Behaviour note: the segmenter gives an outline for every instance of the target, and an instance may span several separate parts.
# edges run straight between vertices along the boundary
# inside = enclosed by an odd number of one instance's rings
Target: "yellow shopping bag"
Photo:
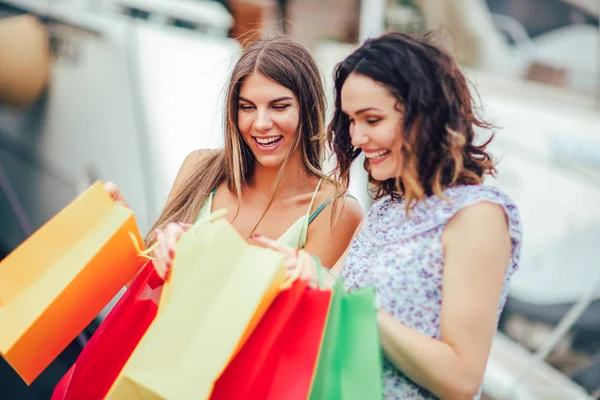
[[[178,245],[170,279],[165,286],[159,309],[158,315],[137,347],[107,396],[110,400],[158,399],[181,400],[208,398],[216,381],[230,360],[250,334],[277,294],[286,277],[282,255],[271,250],[248,245],[236,231],[225,221],[219,220],[209,225],[200,226],[182,235]]]
[[[141,267],[147,260],[139,255],[130,237],[131,232],[141,242],[138,228],[131,210],[115,205],[100,183],[96,183],[32,235],[0,263],[0,353],[27,384],[31,383],[90,322]]]

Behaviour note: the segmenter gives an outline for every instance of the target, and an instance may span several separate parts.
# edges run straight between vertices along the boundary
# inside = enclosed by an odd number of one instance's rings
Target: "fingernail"
[[[168,254],[171,259],[174,258],[175,253],[173,249],[170,249],[168,252]]]
[[[256,233],[254,233],[251,235],[251,239],[257,239],[261,237],[262,237],[262,236]]]
[[[169,270],[171,268],[172,264],[169,260],[167,263],[166,261],[166,266]]]

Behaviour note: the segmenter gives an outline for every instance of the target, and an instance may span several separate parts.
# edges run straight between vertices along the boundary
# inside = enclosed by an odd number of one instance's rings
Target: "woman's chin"
[[[370,173],[373,179],[378,180],[376,181],[382,182],[395,177],[396,174],[390,171],[386,171],[378,169],[372,168],[371,172]]]
[[[285,154],[284,156],[276,155],[267,155],[269,156],[264,155],[256,156],[255,154],[255,158],[257,162],[261,167],[268,168],[278,168],[282,166],[283,162],[285,159]]]

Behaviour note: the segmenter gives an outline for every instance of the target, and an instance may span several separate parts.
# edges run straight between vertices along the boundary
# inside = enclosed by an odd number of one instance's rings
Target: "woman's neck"
[[[299,151],[291,157],[284,171],[276,193],[274,198],[288,198],[305,192],[314,185],[313,181],[314,177],[307,173],[305,166],[303,164]],[[269,168],[256,163],[253,176],[248,186],[252,190],[262,193],[270,197],[272,191],[275,185],[281,166]]]

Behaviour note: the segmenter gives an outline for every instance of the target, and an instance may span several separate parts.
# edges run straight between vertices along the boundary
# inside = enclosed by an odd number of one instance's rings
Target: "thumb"
[[[106,182],[103,186],[105,187],[104,188],[109,194],[113,199],[117,198],[120,196],[120,192],[117,186],[112,182]]]
[[[178,222],[179,226],[184,230],[182,231],[188,231],[192,226],[192,224],[182,222]]]

